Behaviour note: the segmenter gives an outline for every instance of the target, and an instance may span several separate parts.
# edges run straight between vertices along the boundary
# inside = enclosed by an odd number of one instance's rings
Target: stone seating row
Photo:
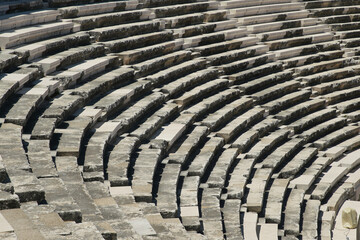
[[[2,74],[0,83],[1,87],[0,102],[0,106],[2,106],[9,98],[26,84],[34,81],[39,77],[40,73],[41,72],[34,68],[29,68],[25,69],[20,69],[10,74]]]
[[[182,165],[185,167],[188,161],[190,154],[194,152],[197,146],[203,142],[207,132],[207,127],[198,126],[193,129],[188,135],[188,137],[183,141],[178,149],[175,153],[171,153],[168,158],[165,158],[163,162],[165,166],[163,170],[162,177],[159,183],[158,193],[157,200],[157,204],[160,209],[162,216],[167,217],[178,217],[179,213],[177,203],[177,190],[180,178],[180,173]],[[178,177],[173,178],[174,175]]]
[[[24,88],[17,93],[20,97],[16,104],[12,107],[6,115],[6,122],[10,122],[24,126],[38,105],[39,106],[50,93],[49,89],[53,88],[55,85],[55,89],[60,87],[59,80],[54,79],[47,82],[45,79],[45,84],[41,84],[42,80],[35,84],[33,88]],[[76,75],[75,79],[69,83],[66,83],[65,86],[69,84],[74,84],[79,78],[84,79],[98,72],[105,70],[106,66],[112,64],[115,58],[108,58],[106,57],[102,59],[89,60],[84,63],[81,63],[75,66],[71,67],[66,71],[57,75],[57,76],[68,73]],[[52,89],[53,94],[54,89]]]
[[[0,31],[2,31],[19,28],[25,26],[34,25],[42,23],[46,23],[56,21],[59,16],[59,12],[55,10],[39,10],[41,11],[37,11],[25,12],[19,13],[7,14],[1,17],[0,20],[1,26]]]
[[[230,11],[231,16],[236,18],[257,15],[261,15],[278,13],[283,12],[288,12],[300,10],[302,10],[306,7],[301,3],[281,3],[277,4],[277,2],[273,2],[272,4],[266,5],[253,6],[249,6],[238,8],[231,8]]]
[[[0,45],[1,49],[6,49],[12,47],[17,46],[21,44],[28,43],[56,36],[59,36],[71,33],[74,28],[74,24],[65,22],[53,22],[55,23],[41,24],[32,26],[18,29],[10,31],[10,30],[2,32],[0,35]]]
[[[263,209],[265,188],[269,183],[270,178],[273,173],[274,169],[286,162],[289,157],[300,149],[304,143],[302,139],[293,138],[276,148],[276,151],[272,152],[260,163],[262,167],[255,170],[254,177],[252,178],[252,182],[249,186],[249,191],[246,204],[248,211],[261,212]]]
[[[193,47],[192,51],[200,52],[201,55],[209,55],[222,52],[228,49],[233,49],[240,48],[240,46],[244,47],[248,46],[253,45],[257,42],[257,38],[251,37],[245,37],[246,32],[241,28],[239,29],[232,29],[214,32],[215,33],[207,33],[190,37],[184,39],[184,43],[183,48],[185,49],[191,47]]]
[[[42,1],[40,0],[27,0],[23,1],[11,1],[3,2],[0,6],[0,11],[1,15],[8,14],[16,12],[19,12],[33,10],[42,9],[44,5]]]
[[[202,192],[201,205],[201,215],[202,223],[204,230],[204,236],[210,239],[219,239],[224,238],[221,210],[220,207],[220,196],[221,188],[204,188]]]
[[[283,67],[288,68],[298,67],[301,66],[311,64],[323,61],[327,61],[339,58],[343,56],[345,51],[341,50],[333,50],[335,51],[321,52],[317,53],[303,56],[295,57],[288,59],[284,60],[285,66]]]
[[[110,12],[124,10],[131,10],[136,9],[139,4],[139,2],[135,0],[134,1],[114,2],[104,2],[91,4],[79,5],[58,8],[58,9],[61,14],[62,18],[72,18],[90,15],[92,15]]]
[[[129,232],[121,232],[119,228],[110,221],[115,217],[119,217],[121,211],[113,199],[109,195],[108,190],[103,188],[106,186],[94,183],[84,184],[77,162],[77,158],[72,156],[57,156],[56,160],[58,168],[59,176],[64,182],[71,196],[75,195],[74,199],[80,208],[83,222],[94,222],[96,227],[101,233],[104,238],[114,236],[124,234],[125,236]],[[135,235],[131,226],[128,226],[128,231],[132,231],[131,235]],[[131,225],[126,222],[122,222],[123,225]],[[97,189],[96,185],[103,189]],[[107,212],[112,212],[112,216]],[[107,193],[107,196],[103,195]]]
[[[309,14],[309,11],[305,10],[299,10],[295,11],[292,11],[276,13],[271,13],[269,14],[249,16],[238,18],[238,22],[241,26],[245,26],[259,24],[273,22],[279,20],[277,21],[293,20],[298,19],[307,18]]]
[[[231,144],[232,147],[236,147],[237,148],[243,153],[248,151],[250,146],[252,146],[259,138],[263,137],[277,128],[279,124],[279,121],[275,119],[269,118],[264,118],[264,119],[257,123],[258,124],[253,125],[246,131],[239,135],[238,136]]]
[[[22,146],[21,131],[21,127],[9,123],[1,125],[1,143],[2,141],[1,150],[1,156],[2,164],[6,170],[7,177],[9,178],[14,188],[14,192],[18,197],[8,194],[3,193],[5,200],[10,202],[12,206],[17,206],[16,202],[38,201],[39,203],[45,200],[45,194],[44,189],[41,185],[35,174],[31,172],[31,167],[29,164],[25,151]],[[14,154],[8,150],[11,149],[14,151]]]
[[[275,54],[270,53],[268,54],[264,54],[257,56],[244,59],[236,61],[236,60],[230,63],[217,66],[217,68],[221,70],[226,74],[233,74],[240,71],[240,70],[244,70],[252,67],[256,67],[262,64],[265,64],[273,61],[275,57]]]
[[[334,41],[333,42],[331,37],[330,39],[325,40],[315,44],[307,44],[303,46],[299,46],[291,47],[274,51],[277,60],[278,59],[288,59],[287,62],[291,63],[293,59],[294,60],[300,60],[306,56],[302,55],[316,54],[314,55],[322,53],[320,52],[331,51],[340,50],[340,43]],[[284,41],[286,42],[286,38]]]

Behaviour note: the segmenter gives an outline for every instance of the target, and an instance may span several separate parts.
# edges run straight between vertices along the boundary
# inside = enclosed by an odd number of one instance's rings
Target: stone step
[[[105,93],[119,86],[124,85],[132,81],[133,80],[134,70],[129,68],[121,67],[115,69],[100,76],[80,86],[73,90],[69,90],[71,93],[71,95],[78,95],[83,97],[86,102],[91,99],[95,98],[97,96]]]
[[[267,41],[271,41],[285,38],[289,38],[315,34],[327,32],[329,31],[328,27],[325,25],[313,25],[315,26],[300,27],[294,28],[290,28],[283,30],[271,31],[269,32],[256,34],[256,38],[257,37],[263,42]]]
[[[106,95],[93,104],[94,108],[102,110],[102,114],[101,119],[106,119],[110,115],[115,112],[125,107],[130,103],[131,99],[135,96],[135,98],[140,94],[146,93],[150,91],[151,86],[148,81],[136,81],[133,83],[131,83],[120,88],[110,92]]]
[[[246,153],[247,158],[251,158],[258,159],[265,155],[269,154],[271,152],[274,147],[283,141],[288,138],[289,132],[288,130],[284,129],[280,129],[275,131],[264,137],[251,148],[247,154]]]
[[[55,207],[55,212],[57,212],[64,221],[74,221],[78,223],[82,221],[81,212],[79,207],[75,202],[73,198],[68,194],[68,191],[64,184],[62,180],[58,178],[41,178],[40,181],[41,185],[44,187],[46,198],[47,203]]]
[[[174,117],[178,112],[178,106],[175,104],[171,103],[163,106],[163,107],[156,111],[148,118],[142,123],[136,129],[130,133],[130,136],[134,136],[137,137],[142,140],[149,139],[160,129],[164,130],[161,126],[170,119]]]
[[[216,129],[233,118],[237,115],[246,110],[252,107],[253,101],[249,98],[243,98],[243,97],[230,103],[219,109],[215,112],[208,115],[205,119],[201,121],[202,125],[208,126],[211,129]]]
[[[158,195],[156,199],[157,199],[157,205],[160,210],[161,215],[165,218],[179,217],[179,214],[177,200],[177,190],[176,190],[180,175],[180,171],[181,164],[172,163],[174,164],[167,163],[164,168],[161,177],[159,185]]]
[[[257,78],[248,82],[239,85],[239,89],[244,91],[246,95],[247,94],[250,94],[268,87],[278,83],[290,80],[292,77],[292,73],[289,71],[283,71],[285,72],[280,72],[268,75],[264,77]]]
[[[214,112],[215,110],[221,108],[225,103],[230,101],[234,101],[235,99],[240,97],[240,91],[235,89],[226,89],[222,91],[209,97],[205,98],[200,102],[190,107],[183,111],[184,113],[195,114],[195,119],[199,119],[203,118],[206,114],[210,112]]]
[[[31,88],[24,88],[18,93],[19,99],[10,110],[6,115],[5,122],[17,124],[23,126],[25,125],[34,111],[36,110],[37,106],[41,104],[47,96],[49,92],[47,88],[37,87]]]
[[[140,21],[149,20],[154,18],[153,13],[150,9],[142,9],[138,10],[124,11],[118,12],[106,13],[95,15],[85,16],[76,18],[69,21],[79,24],[82,31],[90,30],[92,29],[105,27],[114,26],[131,22],[135,22]]]
[[[357,76],[354,77],[346,78],[329,82],[327,83],[323,83],[312,87],[313,91],[317,91],[320,94],[324,94],[336,91],[342,90],[348,88],[354,87],[358,85],[360,80]]]
[[[329,32],[330,33],[322,33],[316,34],[309,36],[293,37],[293,38],[277,40],[270,41],[263,43],[269,46],[269,51],[273,51],[304,45],[311,44],[324,42],[333,40],[333,34]]]
[[[123,64],[128,65],[148,60],[152,58],[158,57],[175,51],[180,50],[183,44],[183,40],[181,39],[175,39],[177,40],[156,44],[141,48],[126,51],[120,52],[122,53],[117,54],[121,60],[122,60]]]
[[[353,88],[342,90],[336,91],[332,93],[327,94],[322,96],[326,100],[328,104],[333,104],[345,101],[346,100],[352,99],[357,97],[359,93],[360,89],[359,87],[355,87]]]
[[[183,183],[180,196],[180,214],[182,221],[182,223],[187,231],[197,231],[201,229],[200,221],[199,216],[200,216],[198,199],[197,196],[198,187],[200,182],[200,176],[186,176]]]
[[[31,236],[36,239],[46,239],[33,221],[28,217],[22,209],[10,209],[8,210],[1,210],[0,212],[2,221],[2,225],[7,231],[15,233],[15,238],[20,239],[25,239]]]
[[[243,29],[232,29],[228,30],[222,31],[217,31],[217,32],[199,35],[187,38],[184,39],[184,44],[183,48],[194,47],[198,46],[215,44],[219,44],[220,41],[223,41],[235,39],[242,37],[244,37],[246,33]],[[194,48],[197,49],[199,48]]]
[[[219,72],[215,69],[204,69],[202,70],[198,71],[185,76],[176,80],[165,85],[161,88],[161,91],[167,94],[171,97],[173,97],[185,91],[194,87],[205,83],[205,81],[210,81],[218,77]]]
[[[229,74],[229,79],[233,81],[238,84],[250,80],[248,79],[253,79],[257,78],[282,70],[282,64],[278,63],[269,63],[262,66],[257,66],[253,68],[248,69],[244,71],[241,71],[237,73],[230,75]]]
[[[154,92],[147,96],[145,96],[140,100],[136,102],[130,107],[125,110],[113,119],[113,122],[115,122],[120,126],[130,126],[141,118],[142,118],[144,114],[148,113],[159,107],[164,103],[164,99],[165,97],[162,93]]]
[[[312,85],[319,84],[325,82],[329,82],[337,80],[344,78],[352,77],[356,75],[357,69],[352,66],[348,66],[350,67],[346,67],[338,69],[331,69],[327,71],[317,73],[307,76],[300,77],[299,79],[308,85]]]
[[[155,138],[155,140],[162,140],[166,142],[167,142],[168,147],[166,148],[170,149],[173,145],[182,135],[186,129],[186,126],[187,125],[174,122],[159,129],[160,134],[154,134]]]
[[[326,109],[328,108],[314,112],[311,114],[305,116],[288,125],[288,128],[293,129],[295,133],[298,133],[303,131],[322,122],[326,121],[332,118],[336,117],[336,110],[334,109]]]
[[[337,143],[348,139],[357,135],[358,135],[360,128],[357,126],[348,126],[344,127],[340,130],[335,131],[319,139],[315,142],[312,144],[320,150],[327,148],[329,148]]]
[[[298,119],[305,115],[307,115],[313,112],[315,112],[325,107],[325,101],[322,99],[316,99],[308,101],[307,101],[294,106],[290,108],[286,109],[275,115],[275,119],[276,118],[283,122],[287,122],[291,121],[295,119]]]
[[[348,31],[344,31],[338,32],[335,34],[341,38],[341,39],[345,39],[358,38],[360,37],[360,32],[357,30],[350,30]]]
[[[195,152],[198,147],[202,144],[206,137],[208,133],[208,128],[205,126],[195,126],[193,130],[189,133],[187,137],[183,142],[179,143],[180,145],[176,152],[172,153],[170,153],[168,158],[165,160],[167,160],[169,164],[180,164],[184,166],[189,163],[188,162],[190,155]]]
[[[296,3],[294,2],[292,3],[285,3],[266,5],[254,6],[238,8],[233,9],[235,8],[230,9],[230,15],[237,18],[257,15],[261,15],[279,13],[295,11],[297,11],[305,9],[304,4],[300,3]]]
[[[343,23],[333,24],[329,24],[329,25],[333,32],[334,31],[342,31],[357,30],[359,28],[360,24],[357,22],[351,22],[347,23]]]
[[[308,2],[306,4],[306,8],[316,8],[333,7],[342,6],[346,6],[348,5],[344,2],[342,1],[331,0],[324,2],[320,1],[316,1]],[[360,3],[356,0],[354,0],[353,3],[357,5]]]
[[[255,34],[261,34],[267,32],[277,31],[287,29],[304,27],[308,27],[313,26],[317,24],[317,19],[313,18],[305,18],[303,19],[299,19],[284,21],[277,21],[273,22],[256,24],[252,25],[246,26],[246,28],[250,33]]]
[[[308,147],[303,149],[298,153],[281,169],[279,174],[279,178],[293,178],[307,163],[315,157],[318,152],[319,151],[315,148],[310,148]]]
[[[250,146],[254,145],[257,140],[267,134],[271,131],[274,131],[277,126],[279,122],[278,120],[265,118],[265,119],[261,121],[257,124],[253,126],[247,131],[242,134],[235,139],[231,145],[233,147],[239,148],[240,152],[246,152],[249,148]]]
[[[332,51],[341,49],[339,43],[334,41],[328,41],[330,42],[326,42],[315,44],[309,44],[302,46],[287,48],[275,51],[274,50],[274,54],[276,54],[276,59],[284,59],[296,57],[299,57],[303,55],[315,54],[321,52]]]
[[[241,130],[248,127],[249,126],[253,125],[253,123],[258,121],[262,119],[264,117],[265,111],[264,109],[260,108],[254,108],[237,117],[230,122],[226,124],[226,126],[219,130],[215,135],[224,138],[225,142],[227,143],[241,132]]]
[[[117,11],[132,10],[136,9],[139,5],[139,3],[138,2],[134,0],[130,1],[122,2],[110,2],[96,3],[81,5],[77,5],[65,7],[58,8],[62,18],[72,18],[90,15],[93,15]]]
[[[206,66],[206,60],[202,59],[195,58],[194,60],[186,61],[177,65],[172,66],[156,73],[151,75],[147,75],[144,79],[149,80],[155,85],[164,84],[170,84],[170,82],[173,82],[180,78],[187,76],[193,73],[201,70],[205,68]]]
[[[304,141],[301,139],[293,138],[276,148],[276,151],[275,151],[271,153],[261,162],[264,168],[272,168],[276,169],[279,166],[288,161],[289,156],[290,156],[296,152],[304,145]]]
[[[199,101],[210,94],[216,92],[220,91],[225,88],[229,85],[229,81],[224,79],[215,79],[217,80],[210,81],[206,83],[196,87],[188,91],[181,96],[175,99],[174,100],[175,103],[179,105],[180,108],[184,108],[190,104],[196,102],[194,101]]]
[[[226,199],[224,206],[222,209],[223,216],[224,220],[224,224],[226,229],[226,238],[234,240],[234,239],[238,239],[242,240],[243,238],[242,231],[240,228],[240,221],[239,216],[241,201],[237,199]]]
[[[332,70],[333,69],[340,68],[348,66],[350,61],[351,61],[350,58],[339,58],[341,59],[336,59],[313,64],[309,66],[304,66],[296,68],[295,69],[295,74],[297,74],[299,76],[304,76],[318,73],[324,71]]]
[[[258,103],[262,104],[275,99],[280,98],[280,97],[298,90],[300,86],[299,82],[294,80],[291,80],[286,82],[278,84],[251,95],[252,98]]]
[[[205,12],[209,10],[212,10],[217,9],[217,4],[214,2],[191,2],[193,3],[178,4],[161,7],[152,8],[151,10],[154,12],[156,18],[161,18],[175,16],[198,12]]]
[[[74,24],[65,22],[54,22],[56,23],[41,24],[23,28],[18,29],[10,31],[10,30],[2,32],[0,35],[0,45],[1,49],[4,49],[16,46],[21,44],[28,43],[45,39],[45,38],[49,38],[63,35],[68,34],[72,31]]]
[[[76,47],[78,48],[71,48],[67,50],[45,58],[40,58],[32,62],[35,66],[39,66],[45,74],[49,74],[57,70],[61,70],[71,65],[76,64],[80,62],[88,59],[100,57],[105,54],[105,50],[103,46],[95,44],[95,45]]]
[[[95,110],[95,121],[89,116],[87,117],[78,117],[71,121],[63,122],[68,126],[64,129],[60,129],[56,130],[61,134],[58,145],[57,150],[57,156],[72,156],[79,157],[80,152],[84,136],[92,124],[96,122],[96,117],[100,116],[100,110]]]
[[[258,42],[258,38],[248,37],[243,37],[245,38],[240,38],[227,41],[207,45],[194,48],[191,50],[198,52],[203,56],[207,56],[224,52],[237,49],[241,47],[245,47],[249,46],[254,45]]]
[[[359,13],[358,15],[360,9],[358,7],[354,6],[353,6],[350,13],[349,14],[341,15],[341,11],[347,11],[350,9],[346,10],[344,9],[346,8],[332,8],[328,9],[328,13],[329,13],[335,10],[338,10],[340,14],[326,15],[326,13],[320,11],[320,14],[324,14],[325,15],[320,17],[322,18],[320,18],[323,23],[330,24],[346,23],[349,22],[357,21],[358,18],[359,20]],[[314,13],[317,14],[317,12]]]
[[[127,173],[129,166],[130,159],[135,149],[139,144],[139,139],[136,137],[126,137],[121,139],[119,143],[115,145],[114,149],[110,154],[106,172],[108,175],[108,179],[110,182],[110,186],[127,186],[130,184],[127,175]]]
[[[227,198],[230,199],[237,199],[239,200],[244,196],[245,190],[246,185],[250,180],[249,176],[255,163],[255,159],[251,158],[246,158],[238,157],[239,162],[235,167],[234,171],[229,175],[231,175],[228,186],[227,187]]]
[[[312,9],[311,11],[313,16],[318,17],[322,17],[335,15],[339,15],[355,13],[359,12],[359,10],[358,6],[354,5],[356,6],[348,6],[328,7]]]
[[[0,17],[0,31],[4,31],[23,27],[33,25],[46,23],[56,21],[60,13],[56,10],[39,10],[37,11],[25,12],[9,14]]]
[[[288,179],[275,179],[273,183],[271,185],[269,190],[269,194],[266,200],[265,215],[266,222],[279,224],[281,221],[281,217],[284,199],[284,197],[289,181]]]
[[[253,46],[242,48],[235,50],[217,54],[206,57],[206,58],[209,62],[210,65],[216,65],[216,66],[225,64],[230,63],[236,60],[244,59],[252,57],[266,53],[268,51],[268,47],[264,45],[257,45]]]
[[[344,126],[346,121],[346,119],[342,118],[334,118],[320,124],[316,125],[308,130],[305,131],[299,135],[299,136],[303,138],[308,142],[313,141],[331,132]]]
[[[278,225],[276,224],[267,223],[265,224],[261,224],[257,226],[260,226],[259,240],[271,239],[274,240],[278,239]]]
[[[232,74],[238,72],[240,71],[238,70],[244,70],[252,67],[256,67],[273,61],[275,56],[275,54],[270,53],[268,54],[263,54],[259,56],[249,58],[241,60],[218,66],[216,67],[221,70],[226,74]]]
[[[304,101],[308,100],[311,94],[311,91],[295,91],[297,92],[290,93],[283,96],[272,101],[266,103],[262,105],[261,106],[269,111],[270,114],[273,114],[277,112],[292,106],[296,104],[296,103],[300,103]]]
[[[187,172],[187,176],[197,176],[201,177],[207,172],[208,168],[211,163],[211,162],[215,161],[215,156],[217,152],[221,149],[224,144],[224,142],[222,138],[218,137],[213,137],[205,143],[204,147],[200,150],[200,153],[196,155],[194,159],[191,163]]]
[[[244,239],[258,239],[257,230],[258,214],[253,212],[245,212],[244,216],[243,225],[243,231]]]
[[[66,50],[72,48],[79,46],[86,45],[90,44],[90,35],[86,33],[82,32],[77,32],[79,33],[75,33],[46,40],[38,41],[36,43],[19,45],[18,47],[12,48],[13,52],[20,56],[28,59],[28,61],[35,59],[39,57],[46,56],[50,54],[55,54]]]
[[[309,11],[305,10],[298,10],[300,11],[285,12],[275,13],[262,15],[258,15],[243,17],[238,19],[239,26],[256,25],[254,24],[268,23],[278,21],[292,20],[299,19],[307,18],[309,15]]]
[[[332,60],[340,58],[344,56],[344,51],[342,50],[336,50],[334,51],[321,52],[319,53],[308,55],[295,57],[284,60],[285,68],[300,67],[299,66],[307,65],[319,62]]]
[[[268,183],[273,170],[274,169],[268,168],[259,168],[255,169],[254,177],[251,179],[251,183],[246,185],[248,189],[249,187],[249,192],[247,197],[246,200],[246,206],[248,211],[250,212],[254,212],[259,213],[263,210],[263,206],[264,196],[265,189]]]
[[[220,2],[220,6],[219,7],[223,9],[228,9],[244,7],[248,7],[262,5],[276,4],[285,3],[291,3],[291,0],[257,0],[253,1],[247,0],[236,0],[234,1],[224,1]]]
[[[169,29],[173,28],[177,28],[184,27],[191,25],[200,24],[206,22],[215,22],[225,20],[227,20],[227,11],[225,10],[212,10],[214,11],[209,11],[202,13],[195,13],[183,15],[172,17],[161,18],[161,20],[165,22],[165,28]]]
[[[149,75],[164,69],[175,65],[191,59],[193,58],[190,51],[178,51],[176,52],[167,54],[163,56],[155,58],[136,64],[135,64],[131,67],[136,70],[135,75],[136,78],[139,78],[143,76]]]
[[[137,35],[154,32],[158,31],[163,29],[163,21],[159,20],[149,20],[151,21],[146,21],[133,23],[123,24],[116,26],[105,27],[91,30],[90,29],[89,34],[95,38],[95,40],[99,42],[113,40],[121,38],[124,38],[132,36]]]
[[[349,170],[345,167],[339,167],[331,166],[329,170],[325,173],[324,174],[320,181],[316,186],[311,195],[311,198],[314,199],[321,200],[325,198],[325,197],[331,189],[338,181],[347,174]]]
[[[30,0],[28,1],[21,2],[15,1],[10,1],[2,3],[0,9],[0,14],[2,15],[16,12],[20,12],[32,10],[41,9],[44,7],[43,2],[39,0]]]
[[[219,188],[204,188],[201,200],[201,216],[202,216],[204,236],[211,238],[213,237],[219,239],[223,238],[223,229],[221,212],[219,204],[220,195],[221,189]]]
[[[217,22],[209,22],[203,23],[172,29],[171,30],[174,34],[174,36],[176,36],[180,38],[184,38],[213,32],[226,30],[231,29],[233,29],[237,27],[237,22],[234,18],[229,20],[225,20]]]
[[[173,35],[171,31],[165,30],[166,31],[161,31],[157,32],[141,34],[141,35],[132,36],[125,38],[119,39],[103,42],[100,44],[104,44],[106,48],[107,48],[112,52],[119,52],[140,48],[159,43],[169,41],[173,39]]]
[[[239,152],[237,148],[229,148],[223,151],[216,162],[214,167],[211,172],[206,182],[207,186],[210,188],[222,188],[225,186],[226,178],[228,174],[230,169],[234,162]]]
[[[292,189],[288,198],[288,200],[286,204],[284,218],[284,226],[285,234],[290,235],[298,236],[300,233],[300,223],[301,215],[302,211],[301,208],[303,204],[304,192],[304,190],[298,189]]]
[[[335,107],[342,113],[350,112],[359,109],[359,100],[358,102],[356,98],[354,99],[353,99],[341,102],[337,104],[335,104]]]

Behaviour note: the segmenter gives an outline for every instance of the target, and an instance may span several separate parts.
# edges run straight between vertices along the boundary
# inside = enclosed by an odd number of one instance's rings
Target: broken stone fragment
[[[351,208],[345,208],[342,212],[342,224],[344,228],[353,229],[355,229],[357,226],[357,214],[356,210],[355,210]]]

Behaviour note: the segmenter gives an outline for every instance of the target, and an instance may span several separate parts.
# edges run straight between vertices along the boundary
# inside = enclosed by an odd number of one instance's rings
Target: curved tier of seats
[[[123,1],[24,0],[0,3],[0,239],[28,239],[29,233],[33,239],[247,239],[339,239],[346,231],[340,227],[341,209],[350,204],[359,209],[360,92],[359,67],[359,1],[253,0],[200,1],[190,0],[131,0]],[[355,239],[355,233],[351,232],[350,239]]]

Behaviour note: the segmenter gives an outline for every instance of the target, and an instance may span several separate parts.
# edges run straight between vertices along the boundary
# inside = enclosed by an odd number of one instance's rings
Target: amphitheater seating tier
[[[217,1],[199,0],[128,0],[124,1],[86,0],[12,0],[0,4],[0,239],[260,239],[340,239],[344,231],[340,226],[341,209],[359,201],[360,145],[359,57],[360,35],[359,28],[360,0],[235,0]]]

